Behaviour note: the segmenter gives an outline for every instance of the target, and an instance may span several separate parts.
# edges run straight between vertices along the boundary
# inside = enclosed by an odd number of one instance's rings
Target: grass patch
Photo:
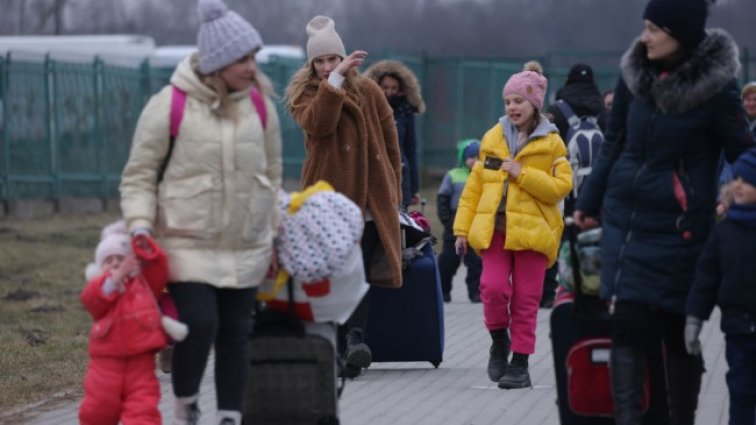
[[[117,219],[112,213],[94,215],[57,217],[50,219],[25,221],[8,218],[0,220],[0,339],[2,346],[0,353],[0,411],[16,406],[45,399],[63,390],[73,390],[73,394],[81,394],[81,384],[87,360],[86,348],[91,319],[81,304],[79,297],[84,285],[84,268],[92,259],[102,226]]]

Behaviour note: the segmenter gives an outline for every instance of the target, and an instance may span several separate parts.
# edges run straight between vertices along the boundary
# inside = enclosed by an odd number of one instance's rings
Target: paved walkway
[[[462,276],[457,274],[452,303],[445,305],[446,323],[446,343],[444,360],[439,369],[435,369],[428,363],[375,363],[361,377],[348,382],[340,403],[341,419],[343,425],[378,425],[382,424],[419,425],[479,425],[507,423],[533,425],[559,425],[549,331],[549,310],[539,310],[536,353],[530,359],[533,389],[502,391],[488,380],[484,368],[486,364],[490,339],[482,324],[482,308],[480,304],[473,305],[467,301]],[[704,376],[696,424],[705,425],[727,424],[727,390],[724,379],[726,364],[724,357],[724,341],[718,328],[719,316],[717,312],[712,321],[705,326],[702,336],[707,372]],[[77,423],[78,401],[53,401],[39,404],[17,412],[11,417],[0,413],[0,424],[68,425]],[[199,406],[204,413],[201,425],[213,425],[214,409],[214,393],[211,369],[203,381]],[[173,400],[169,377],[158,372],[163,390],[163,400],[160,407],[166,422],[170,423]]]

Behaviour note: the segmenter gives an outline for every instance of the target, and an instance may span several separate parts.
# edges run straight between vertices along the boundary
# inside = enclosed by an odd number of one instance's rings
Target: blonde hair
[[[741,99],[745,100],[744,99],[751,94],[756,93],[756,81],[752,81],[744,85],[744,86],[741,93]]]
[[[284,97],[284,102],[289,111],[293,111],[294,103],[308,90],[316,91],[320,81],[315,71],[314,66],[311,61],[307,61],[291,78],[289,84],[285,90]],[[364,77],[359,74],[353,67],[346,74],[342,87],[345,91],[348,98],[352,99],[356,104],[360,106],[364,104],[364,98],[359,88],[359,79]]]
[[[198,55],[195,54],[191,59],[192,68],[199,78],[201,82],[218,94],[219,106],[212,109],[214,113],[220,117],[230,119],[235,122],[239,119],[238,112],[235,102],[229,97],[229,89],[226,83],[220,76],[218,71],[208,74],[202,73],[199,69],[199,64]],[[274,98],[276,97],[273,86],[269,78],[257,67],[253,78],[252,85],[262,92],[263,95]]]

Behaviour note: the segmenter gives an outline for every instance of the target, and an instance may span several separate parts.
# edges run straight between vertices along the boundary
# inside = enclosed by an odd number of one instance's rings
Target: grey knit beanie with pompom
[[[198,10],[200,21],[200,25],[198,33],[199,69],[202,73],[209,74],[219,70],[263,46],[263,42],[259,33],[251,24],[235,12],[230,10],[222,0],[198,0]]]

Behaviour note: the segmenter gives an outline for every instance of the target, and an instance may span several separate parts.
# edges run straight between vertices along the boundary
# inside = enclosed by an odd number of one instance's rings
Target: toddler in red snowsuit
[[[160,389],[155,373],[155,353],[168,344],[168,336],[163,328],[170,332],[155,300],[167,285],[168,269],[166,256],[149,236],[136,236],[133,243],[122,222],[105,227],[103,237],[96,250],[95,263],[87,268],[88,283],[81,295],[82,302],[95,321],[89,336],[89,362],[84,382],[85,395],[79,411],[80,423],[84,425],[116,425],[120,422],[125,425],[139,425],[162,424],[159,409]]]

